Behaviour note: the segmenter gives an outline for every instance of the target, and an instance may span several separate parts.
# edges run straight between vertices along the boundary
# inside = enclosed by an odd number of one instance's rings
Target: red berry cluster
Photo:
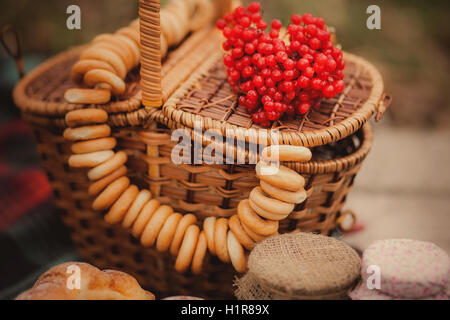
[[[253,121],[263,127],[267,127],[285,114],[289,116],[303,115],[312,107],[318,108],[322,97],[330,98],[344,90],[343,71],[345,64],[341,50],[334,48],[330,39],[330,34],[327,30],[323,19],[314,17],[308,13],[301,16],[295,13],[291,19],[292,23],[287,28],[290,44],[286,45],[284,41],[280,39],[280,31],[283,24],[278,20],[272,20],[270,32],[264,31],[268,26],[261,16],[259,2],[252,2],[246,9],[240,6],[217,22],[217,27],[221,29],[226,40],[223,44],[224,51],[231,51],[224,56],[224,63],[228,70],[228,81],[235,92],[240,93],[239,102],[252,115]]]

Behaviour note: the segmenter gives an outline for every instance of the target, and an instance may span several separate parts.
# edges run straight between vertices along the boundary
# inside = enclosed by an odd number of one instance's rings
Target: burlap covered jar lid
[[[242,300],[263,299],[337,299],[346,297],[347,293],[359,278],[361,262],[357,253],[349,246],[335,238],[307,233],[293,233],[271,237],[256,245],[249,257],[247,274],[235,282],[237,289],[235,293],[237,298]]]

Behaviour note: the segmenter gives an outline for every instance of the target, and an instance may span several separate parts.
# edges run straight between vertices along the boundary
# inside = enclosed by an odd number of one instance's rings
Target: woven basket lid
[[[376,68],[365,60],[357,56],[347,53],[343,53],[346,64],[344,71],[346,87],[343,93],[331,99],[322,100],[320,110],[311,109],[305,116],[279,120],[268,130],[277,129],[280,134],[279,144],[303,145],[309,147],[327,144],[342,139],[358,130],[377,110],[384,97],[383,93],[384,87],[382,78]],[[238,139],[242,135],[248,143],[253,130],[262,129],[253,122],[245,107],[238,105],[237,97],[227,82],[226,69],[222,62],[222,53],[212,57],[183,84],[166,103],[163,107],[164,115],[175,124],[179,124],[191,128],[200,125],[203,131],[211,129],[218,130],[225,136],[228,130],[233,131]]]
[[[357,253],[349,246],[335,238],[307,233],[293,233],[271,237],[256,245],[249,257],[248,264],[248,275],[255,280],[263,291],[274,292],[274,296],[285,298],[330,298],[345,295],[346,291],[354,284],[360,273],[360,259]],[[239,290],[243,290],[242,285]]]
[[[87,46],[81,46],[68,50],[53,57],[43,63],[30,72],[27,76],[18,83],[14,90],[13,97],[16,104],[22,111],[34,114],[38,116],[63,116],[70,111],[86,107],[86,105],[76,104],[71,104],[65,101],[64,96],[64,92],[70,88],[74,88],[80,86],[71,80],[70,73],[72,66],[78,59],[81,52]],[[137,69],[129,73],[126,78],[127,86],[127,91],[121,98],[106,104],[95,106],[105,110],[109,113],[129,112],[138,109],[141,105],[141,91],[138,84],[140,80]]]
[[[123,95],[106,104],[92,105],[72,104],[65,102],[64,93],[67,89],[79,87],[79,84],[73,83],[70,76],[72,66],[78,59],[82,50],[88,46],[79,46],[63,52],[51,58],[34,69],[18,83],[14,90],[13,95],[14,102],[21,110],[26,120],[41,125],[55,125],[61,128],[65,126],[64,117],[67,112],[81,108],[92,107],[103,109],[110,114],[109,123],[114,126],[145,126],[150,116],[149,110],[141,106],[142,97],[140,83],[139,67],[129,72],[125,79],[127,90]],[[161,79],[163,87],[164,99],[168,99],[183,82],[204,62],[203,58],[220,53],[219,43],[221,39],[213,27],[208,27],[191,34],[177,47],[171,50],[163,62],[161,73]],[[155,112],[161,109],[156,109],[151,112]]]

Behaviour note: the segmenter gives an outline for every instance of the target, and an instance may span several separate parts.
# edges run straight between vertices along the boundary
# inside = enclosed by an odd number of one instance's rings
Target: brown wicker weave
[[[249,118],[236,103],[236,98],[226,83],[224,70],[218,59],[220,55],[218,34],[210,28],[193,34],[171,53],[161,66],[162,88],[169,100],[162,110],[141,107],[140,75],[137,69],[129,73],[126,80],[128,91],[121,100],[98,106],[110,114],[109,123],[113,128],[113,134],[119,141],[117,148],[125,151],[130,156],[127,164],[130,178],[140,187],[150,188],[162,203],[169,203],[180,212],[193,212],[200,218],[210,215],[229,216],[235,212],[236,206],[258,182],[254,176],[254,165],[174,165],[169,158],[174,143],[170,139],[170,132],[176,128],[190,129],[193,119],[201,117],[205,128],[217,127],[222,130],[229,126],[238,131],[250,128],[252,123],[243,125],[241,121]],[[88,261],[102,268],[119,268],[136,276],[142,285],[160,296],[173,295],[194,295],[212,298],[228,298],[232,296],[233,268],[213,257],[208,260],[201,276],[181,275],[174,271],[172,258],[151,248],[145,249],[123,228],[107,224],[99,213],[91,210],[92,201],[86,191],[89,185],[85,170],[70,168],[66,162],[71,153],[70,144],[61,136],[65,126],[64,116],[68,111],[87,106],[67,104],[62,96],[66,89],[74,86],[69,77],[70,67],[76,60],[81,48],[76,48],[51,59],[24,78],[15,89],[14,98],[24,118],[33,128],[42,162],[54,191],[56,204],[62,209],[63,220],[71,230],[71,236],[83,257]],[[284,144],[301,144],[313,147],[313,161],[306,163],[287,163],[305,177],[308,200],[296,207],[290,218],[280,223],[280,232],[299,230],[330,234],[346,214],[341,211],[353,183],[354,178],[372,143],[372,133],[368,124],[358,130],[375,111],[382,94],[382,81],[374,68],[362,59],[346,54],[347,63],[346,80],[349,89],[336,101],[332,99],[323,104],[322,113],[280,124]]]

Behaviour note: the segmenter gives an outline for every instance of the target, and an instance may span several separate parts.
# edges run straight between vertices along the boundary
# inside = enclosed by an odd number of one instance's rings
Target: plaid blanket
[[[40,167],[35,144],[30,130],[25,123],[16,116],[4,112],[9,109],[4,107],[0,113],[2,119],[8,119],[0,124],[0,251],[2,255],[0,266],[0,299],[12,299],[20,292],[29,288],[40,275],[52,266],[68,260],[79,260],[70,239],[69,234],[59,217],[58,210],[53,204],[51,194],[51,189],[45,174]]]

